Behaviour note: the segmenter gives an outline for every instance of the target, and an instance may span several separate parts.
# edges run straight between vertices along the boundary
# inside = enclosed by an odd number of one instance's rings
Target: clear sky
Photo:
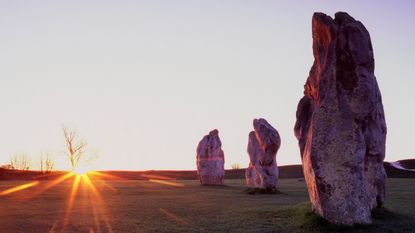
[[[264,117],[280,132],[282,143],[276,159],[279,165],[300,163],[299,150],[293,132],[297,104],[302,95],[303,87],[312,63],[311,19],[313,12],[318,11],[333,15],[338,11],[346,11],[365,25],[370,32],[375,54],[376,74],[382,94],[388,128],[386,161],[415,157],[412,135],[415,130],[414,90],[415,46],[415,4],[410,1],[242,1],[196,1],[149,0],[145,1],[54,1],[6,1],[0,0],[0,164],[8,163],[14,153],[28,153],[36,166],[41,150],[52,153],[59,169],[66,169],[68,163],[64,161],[62,125],[76,126],[80,135],[87,140],[90,150],[100,156],[93,166],[97,169],[195,169],[195,153],[198,141],[213,128],[219,129],[225,153],[225,165],[228,169],[234,162],[246,167],[249,160],[246,150],[248,134],[252,129],[252,118]]]

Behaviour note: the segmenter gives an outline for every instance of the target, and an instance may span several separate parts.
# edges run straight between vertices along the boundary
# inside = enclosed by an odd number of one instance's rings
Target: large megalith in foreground
[[[371,210],[384,202],[385,194],[385,182],[386,176],[383,165],[385,155],[386,127],[384,112],[380,93],[374,73],[374,65],[373,50],[369,34],[361,22],[357,21],[346,13],[337,12],[334,19],[322,13],[314,13],[312,20],[312,28],[314,63],[310,71],[309,76],[304,87],[304,96],[299,102],[296,115],[295,134],[299,142],[304,173],[312,206],[314,212],[333,223],[347,225],[371,223]]]
[[[259,189],[267,191],[276,191],[278,176],[278,169],[276,159],[276,155],[280,145],[280,137],[278,131],[274,128],[263,118],[253,120],[254,131],[249,132],[249,136],[247,149],[250,159],[249,167],[246,170],[246,185],[250,188]]]
[[[222,145],[221,141],[219,137],[219,133],[217,129],[211,131],[208,135],[204,136],[198,145],[197,150],[197,172],[201,185],[223,185],[224,181],[224,173],[225,175],[224,166],[224,153],[222,149]]]

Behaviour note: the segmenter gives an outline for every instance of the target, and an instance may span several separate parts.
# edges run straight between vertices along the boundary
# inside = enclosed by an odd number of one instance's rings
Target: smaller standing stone
[[[249,188],[275,192],[278,178],[278,169],[276,159],[276,155],[280,145],[280,137],[278,131],[274,128],[263,118],[253,120],[254,131],[250,131],[247,151],[250,158],[250,162],[249,166],[246,170],[246,184]]]
[[[200,182],[203,185],[224,185],[224,177],[225,173],[224,168],[224,153],[221,147],[222,145],[221,141],[219,137],[219,133],[217,129],[210,131],[208,135],[204,136],[202,140],[199,143],[197,149],[197,171]]]

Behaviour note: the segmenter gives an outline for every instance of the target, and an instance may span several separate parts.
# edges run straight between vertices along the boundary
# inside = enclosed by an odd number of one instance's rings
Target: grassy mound
[[[299,204],[293,208],[292,212],[297,227],[308,232],[415,232],[414,225],[414,220],[412,217],[393,212],[385,208],[378,208],[372,211],[372,225],[363,225],[357,224],[353,226],[336,225],[331,223],[312,212],[310,204]]]

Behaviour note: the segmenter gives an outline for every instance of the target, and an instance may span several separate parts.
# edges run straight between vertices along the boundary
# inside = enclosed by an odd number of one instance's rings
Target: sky
[[[303,93],[303,87],[313,62],[311,30],[311,18],[314,11],[323,12],[332,16],[338,11],[345,11],[364,24],[371,35],[376,65],[375,72],[382,95],[388,129],[386,161],[415,158],[412,135],[415,130],[414,88],[415,46],[415,4],[410,1],[325,1],[321,0],[309,1],[216,1],[170,1],[166,0],[126,1],[85,0],[63,1],[0,1],[0,164],[8,164],[11,156],[24,153],[30,157],[36,170],[41,151],[49,153],[56,162],[56,169],[68,169],[69,164],[64,152],[63,126],[77,128],[79,136],[88,142],[88,153],[98,155],[91,167],[95,170],[196,169],[196,147],[202,137],[215,127],[219,130],[225,154],[225,168],[237,163],[244,168],[250,163],[246,149],[253,118],[264,118],[279,131],[282,143],[277,155],[277,165],[300,164],[300,155],[293,129],[297,104]]]

